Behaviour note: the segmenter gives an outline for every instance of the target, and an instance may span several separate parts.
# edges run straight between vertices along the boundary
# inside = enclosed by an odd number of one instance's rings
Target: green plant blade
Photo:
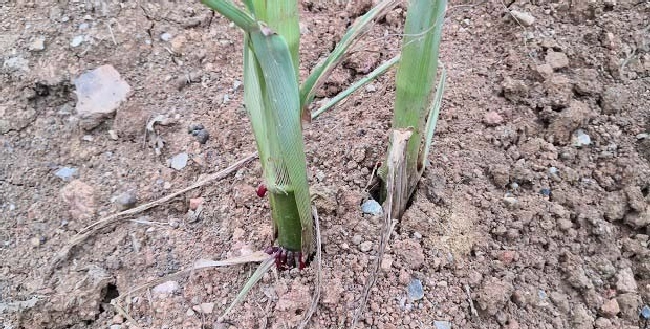
[[[223,15],[235,23],[239,27],[243,29],[244,31],[249,32],[260,29],[259,28],[258,24],[254,18],[244,11],[235,6],[233,3],[228,0],[202,0],[203,4],[216,11]]]
[[[328,77],[331,72],[342,59],[350,48],[355,43],[359,36],[365,32],[373,20],[394,7],[399,3],[394,0],[384,0],[365,14],[357,19],[357,20],[348,30],[328,57],[319,65],[313,70],[307,79],[302,85],[300,89],[300,101],[301,109],[305,109],[312,101],[316,92]]]
[[[263,277],[265,273],[269,271],[275,263],[275,258],[268,258],[261,263],[257,269],[245,284],[240,292],[225,311],[219,318],[218,321],[222,322],[225,318],[235,306],[241,302],[256,283]]]
[[[343,91],[338,94],[324,105],[312,113],[311,118],[314,119],[337,104],[341,101],[348,97],[357,90],[369,82],[375,79],[379,76],[383,74],[397,63],[399,62],[400,56],[398,55],[383,63],[372,72],[357,81],[351,85],[347,89]]]
[[[243,66],[244,72],[244,83],[245,87],[243,91],[244,95],[244,100],[245,106],[250,118],[257,146],[259,157],[261,161],[263,169],[266,170],[266,160],[270,155],[269,143],[264,141],[268,139],[265,116],[264,104],[260,82],[259,71],[259,67],[254,54],[250,47],[250,39],[247,33],[244,38],[244,48],[243,52],[244,58]]]
[[[266,28],[250,34],[254,52],[261,69],[266,87],[265,94],[265,105],[267,112],[271,113],[272,118],[277,134],[278,142],[282,144],[280,151],[283,164],[286,169],[300,218],[302,237],[302,252],[309,255],[313,248],[313,221],[311,213],[311,203],[307,178],[306,157],[304,151],[300,121],[300,109],[298,84],[288,46],[284,39]],[[276,193],[281,191],[271,191]]]
[[[255,9],[252,0],[244,0],[242,1],[249,12],[250,13],[254,16],[255,16]]]
[[[298,1],[294,0],[254,0],[255,16],[257,19],[265,22],[271,29],[284,38],[288,45],[289,50],[291,54],[295,72],[298,78],[299,60],[299,48],[300,36],[298,6]]]
[[[442,97],[444,92],[446,79],[446,69],[442,67],[440,79],[437,88],[435,98],[430,107],[425,130],[426,131],[424,141],[425,144],[422,152],[420,169],[422,172],[425,168],[433,138],[437,124],[441,108],[442,102]]]

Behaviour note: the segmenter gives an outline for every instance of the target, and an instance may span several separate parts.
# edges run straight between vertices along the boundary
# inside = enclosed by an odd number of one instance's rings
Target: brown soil
[[[393,236],[359,328],[435,328],[434,321],[449,321],[453,328],[646,328],[638,313],[650,299],[650,138],[650,35],[649,31],[650,3],[642,0],[556,1],[507,1],[467,5],[460,1],[450,3],[442,44],[442,59],[449,73],[444,105],[428,168],[411,205]],[[134,190],[139,204],[158,199],[232,163],[255,150],[252,133],[242,105],[241,32],[199,4],[145,5],[71,1],[66,5],[26,1],[0,5],[0,58],[3,62],[0,101],[0,319],[5,328],[134,328],[107,303],[114,297],[189,266],[197,259],[222,259],[262,249],[269,244],[271,232],[268,204],[254,194],[261,175],[259,164],[253,163],[230,176],[133,218],[143,224],[125,220],[90,239],[49,276],[50,261],[77,231],[103,216],[119,210],[114,198]],[[395,87],[393,71],[374,82],[375,90],[363,90],[312,123],[305,133],[311,179],[323,196],[317,203],[323,224],[323,297],[309,328],[348,327],[377,254],[381,219],[361,214],[360,207],[373,166],[385,156]],[[252,265],[200,272],[176,279],[179,288],[169,295],[151,291],[128,296],[125,310],[142,328],[291,328],[300,322],[309,307],[315,279],[313,269],[267,274],[224,324],[216,321],[254,269]],[[352,20],[369,8],[365,3],[301,1],[302,17],[301,72],[303,77],[331,50]],[[111,64],[131,86],[132,93],[116,114],[91,131],[83,131],[75,114],[74,77],[105,64]],[[379,22],[352,56],[333,74],[318,97],[330,97],[398,52],[405,10],[399,7]],[[424,299],[408,301],[405,287],[415,277],[424,284]],[[211,135],[204,145],[186,131],[192,123],[202,123]],[[65,183],[53,173],[62,166],[78,168],[78,180]],[[167,160],[181,152],[189,153],[189,165],[181,170],[170,169]],[[146,121],[162,113],[168,120],[145,138]],[[189,199],[203,198],[201,216],[188,216]],[[514,19],[509,9],[534,15],[534,24]],[[579,129],[590,137],[591,145],[573,146]],[[87,36],[78,48],[69,44],[78,35]],[[44,50],[37,51],[36,38],[45,39]],[[15,69],[23,58],[29,70]]]

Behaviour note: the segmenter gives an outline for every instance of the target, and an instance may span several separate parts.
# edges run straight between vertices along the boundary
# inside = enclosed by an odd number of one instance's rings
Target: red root
[[[304,269],[308,264],[308,260],[304,260],[302,256],[302,252],[298,251],[296,252],[287,250],[283,248],[277,247],[269,247],[265,249],[266,253],[274,256],[277,269],[282,270],[288,270],[296,267],[300,270]]]

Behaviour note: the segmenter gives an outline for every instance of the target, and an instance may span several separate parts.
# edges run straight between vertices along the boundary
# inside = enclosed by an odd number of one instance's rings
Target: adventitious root
[[[308,256],[303,257],[303,253],[299,251],[290,251],[280,247],[269,247],[264,251],[268,254],[271,255],[275,258],[276,268],[279,270],[289,270],[296,267],[301,270],[308,266],[312,258]]]

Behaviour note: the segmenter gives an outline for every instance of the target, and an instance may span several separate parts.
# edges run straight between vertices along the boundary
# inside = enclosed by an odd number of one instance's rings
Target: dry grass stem
[[[222,179],[231,173],[253,160],[257,158],[257,153],[254,153],[236,162],[223,170],[210,175],[206,178],[176,192],[167,195],[155,201],[147,203],[132,209],[127,210],[107,216],[82,229],[74,236],[70,240],[67,245],[62,248],[57,254],[52,263],[49,273],[53,273],[59,263],[68,258],[72,249],[78,246],[87,239],[95,234],[100,230],[119,221],[125,217],[132,216],[165,203],[177,196],[185,193],[189,191],[203,186],[216,180]]]

